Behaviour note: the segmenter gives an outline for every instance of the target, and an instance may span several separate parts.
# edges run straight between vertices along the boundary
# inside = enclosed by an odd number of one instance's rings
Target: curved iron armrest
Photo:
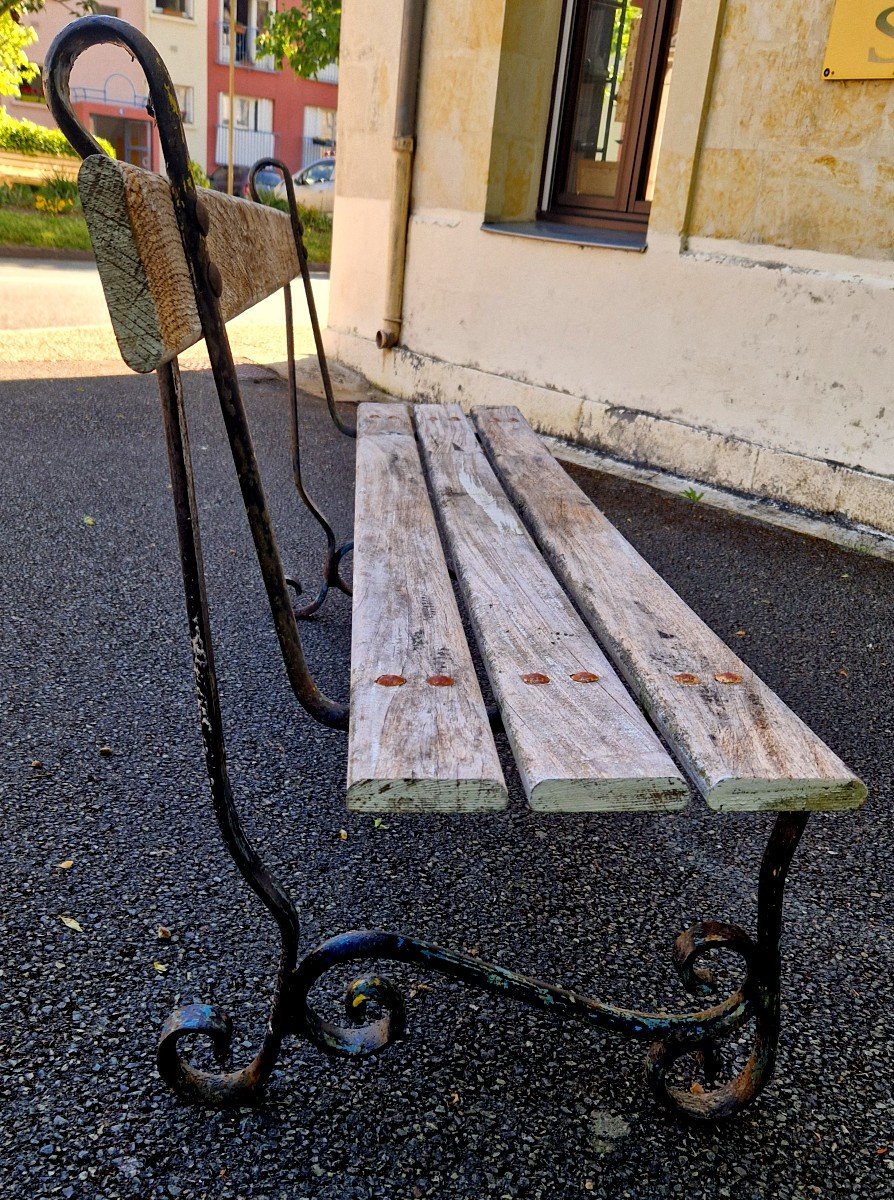
[[[205,1035],[223,1058],[233,1037],[230,1019],[218,1008],[194,1004],[174,1012],[162,1031],[157,1058],[160,1074],[183,1098],[207,1104],[240,1104],[256,1097],[274,1068],[284,1036],[297,1033],[332,1054],[365,1055],[384,1048],[404,1031],[403,999],[391,984],[377,976],[353,981],[345,997],[346,1024],[339,1026],[320,1018],[308,998],[314,983],[332,967],[357,961],[388,959],[417,965],[551,1013],[650,1042],[647,1072],[654,1095],[680,1117],[711,1120],[736,1114],[758,1097],[773,1073],[779,1034],[781,917],[785,879],[808,815],[782,813],[775,822],[760,871],[756,938],[736,926],[701,921],[679,936],[674,945],[674,965],[687,991],[703,997],[715,990],[712,975],[700,962],[712,951],[731,951],[741,958],[744,970],[739,987],[707,1007],[678,1013],[621,1008],[395,932],[355,930],[330,939],[298,959],[299,915],[287,893],[268,871],[242,830],[228,778],[223,724],[215,670],[185,408],[177,360],[158,369],[205,759],[215,813],[224,841],[243,877],[273,917],[280,931],[281,951],[270,1016],[261,1047],[251,1064],[239,1070],[216,1073],[196,1069],[179,1051],[182,1039]],[[85,158],[102,150],[73,114],[68,83],[73,63],[85,48],[103,43],[122,46],[138,60],[145,73],[170,180],[174,207],[231,449],[289,680],[301,704],[317,721],[346,730],[349,708],[322,694],[308,671],[265,498],[218,298],[215,267],[208,254],[175,93],[161,57],[145,36],[115,17],[88,17],[68,25],[54,40],[45,63],[46,92],[52,113],[75,149]],[[291,179],[285,171],[286,185],[330,412],[342,432],[351,433],[336,413],[319,333]],[[751,1054],[743,1068],[726,1082],[718,1083],[719,1043],[752,1021]],[[703,1061],[707,1088],[680,1089],[669,1078],[674,1063],[687,1054]],[[301,496],[325,527],[335,586],[341,553],[329,526],[302,489],[296,421],[293,426],[293,470]],[[292,415],[295,419],[294,356],[290,338]]]
[[[189,169],[189,157],[176,94],[165,65],[152,43],[141,33],[119,18],[96,16],[81,19],[64,28],[51,44],[44,66],[46,94],[51,111],[71,144],[84,158],[103,150],[81,124],[71,107],[69,85],[72,66],[84,49],[101,44],[119,45],[135,57],[146,74],[152,114],[157,125],[172,194],[173,205],[232,454],[289,682],[300,703],[315,719],[328,726],[345,730],[348,723],[348,706],[326,696],[313,680],[306,662],[287,583],[269,513],[220,304],[220,272],[209,256],[206,243],[207,219]],[[159,368],[159,385],[176,398],[173,406],[163,406],[168,421],[177,409],[185,429],[186,420],[176,362]],[[193,480],[187,439],[182,439],[188,481]],[[198,544],[198,528],[194,521],[180,536],[194,536]],[[186,497],[182,495],[178,513],[185,512]],[[169,435],[169,455],[173,444]]]

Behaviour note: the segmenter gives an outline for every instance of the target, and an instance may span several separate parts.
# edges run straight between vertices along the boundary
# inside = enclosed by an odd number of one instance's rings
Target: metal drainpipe
[[[418,82],[422,42],[425,0],[404,0],[393,147],[394,153],[394,174],[388,234],[387,289],[385,311],[382,326],[376,335],[376,345],[383,350],[392,349],[400,337],[405,272],[407,231],[415,141]]]

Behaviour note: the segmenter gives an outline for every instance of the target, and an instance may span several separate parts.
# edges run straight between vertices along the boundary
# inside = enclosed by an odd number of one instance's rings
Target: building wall
[[[340,129],[329,334],[334,353],[396,393],[465,402],[519,403],[541,427],[629,459],[894,530],[894,439],[886,386],[891,371],[887,332],[894,317],[894,271],[890,224],[892,82],[827,83],[820,77],[833,0],[816,0],[807,16],[768,0],[684,0],[646,254],[514,237],[482,229],[483,219],[527,220],[536,208],[555,56],[560,0],[442,0],[427,6],[400,346],[380,353],[373,342],[383,314],[394,113],[401,5],[346,0],[342,28]]]
[[[192,0],[191,16],[169,15],[157,10],[152,0],[144,0],[144,31],[161,55],[169,71],[174,85],[192,87],[194,91],[193,121],[183,124],[190,157],[207,171],[207,143],[206,132],[209,120],[207,32],[209,0]]]
[[[95,101],[86,105],[90,113],[132,109],[134,97],[146,93],[145,82],[140,68],[125,51],[117,47],[93,46],[79,57],[72,71],[71,90],[83,89],[106,94],[107,102],[100,105]],[[42,11],[27,15],[25,19],[38,32],[38,41],[27,50],[32,61],[42,64],[53,39],[74,17],[59,0],[50,0]],[[9,113],[17,119],[27,119],[47,127],[55,127],[54,122],[45,104],[6,97],[1,101]],[[143,29],[144,0],[117,0],[121,18]]]
[[[820,72],[832,13],[831,0],[801,6],[737,0],[727,4],[695,194],[691,228],[692,234],[889,260],[894,256],[892,131],[894,127],[894,87],[889,80],[824,81]]]

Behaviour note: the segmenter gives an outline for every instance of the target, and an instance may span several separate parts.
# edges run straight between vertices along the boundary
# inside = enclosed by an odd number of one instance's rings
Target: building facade
[[[393,393],[447,401],[518,404],[539,427],[619,458],[894,532],[894,412],[887,395],[891,369],[888,332],[894,320],[894,25],[872,0],[814,0],[797,8],[767,0],[443,0],[425,5],[405,255],[394,255],[393,215],[402,149],[394,139],[402,23],[411,6],[344,0],[340,65],[342,86],[329,337],[335,355]],[[854,68],[843,67],[829,42],[835,5],[852,42],[860,18]]]
[[[249,167],[261,157],[273,156],[282,160],[292,172],[334,150],[338,93],[338,72],[334,64],[316,80],[297,79],[289,68],[276,69],[273,60],[260,54],[255,40],[268,12],[276,6],[268,0],[235,0],[234,162],[237,167]],[[208,94],[209,113],[205,153],[209,175],[227,164],[229,109],[229,83],[230,33],[228,0],[208,0],[212,7],[207,27]]]
[[[277,155],[294,171],[312,160],[335,152],[338,68],[333,64],[315,80],[297,79],[289,68],[279,69],[256,52],[256,34],[272,4],[265,0],[236,0],[236,89],[234,149],[236,166],[248,167],[262,156]],[[227,161],[229,26],[223,0],[118,0],[115,5],[99,4],[97,12],[122,18],[146,34],[160,52],[170,72],[179,99],[190,156],[210,174]],[[71,78],[73,106],[86,128],[111,141],[119,158],[153,170],[161,170],[160,146],[146,108],[146,84],[139,66],[119,47],[100,46],[86,51],[76,62]],[[41,63],[55,35],[72,19],[72,13],[58,0],[49,0],[44,9],[27,17],[38,31],[38,42],[29,50],[34,61]],[[4,105],[12,116],[52,127],[54,123],[44,101],[40,82],[24,87],[22,99],[4,98]]]
[[[76,61],[71,75],[71,94],[74,109],[85,127],[110,141],[120,158],[151,168],[157,161],[153,145],[153,126],[145,110],[146,84],[139,66],[120,48],[107,46],[92,47]],[[42,64],[53,38],[72,18],[71,12],[61,3],[50,0],[44,9],[27,17],[37,31],[38,41],[28,49],[33,61]],[[11,116],[51,127],[55,124],[44,101],[41,81],[37,79],[22,89],[22,99],[4,97],[3,104]],[[145,29],[147,0],[118,0],[115,6],[99,5],[99,11],[122,18],[141,30]]]

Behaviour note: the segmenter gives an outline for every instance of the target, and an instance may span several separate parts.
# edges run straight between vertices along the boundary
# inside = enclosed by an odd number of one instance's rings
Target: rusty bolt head
[[[739,674],[732,672],[715,673],[714,678],[717,682],[728,685],[736,685],[742,683],[743,677]]]
[[[195,203],[195,215],[198,226],[203,236],[207,236],[210,226],[210,216],[207,204],[201,199],[197,199]]]
[[[698,685],[702,682],[699,676],[691,673],[684,672],[673,675],[673,679],[678,683],[687,686],[694,686]]]
[[[542,673],[536,672],[521,675],[522,682],[531,685],[542,685],[547,684],[551,681],[548,676]]]
[[[570,675],[571,680],[578,683],[593,683],[599,680],[599,675],[588,671],[579,671]]]
[[[428,685],[435,687],[452,687],[455,681],[454,678],[448,675],[433,675],[428,677],[426,681]]]
[[[377,678],[376,683],[384,687],[399,687],[405,684],[406,680],[403,676],[395,674],[383,674]]]
[[[223,281],[221,273],[217,265],[212,262],[208,264],[207,273],[207,281],[209,286],[215,297],[219,298],[223,290]]]

